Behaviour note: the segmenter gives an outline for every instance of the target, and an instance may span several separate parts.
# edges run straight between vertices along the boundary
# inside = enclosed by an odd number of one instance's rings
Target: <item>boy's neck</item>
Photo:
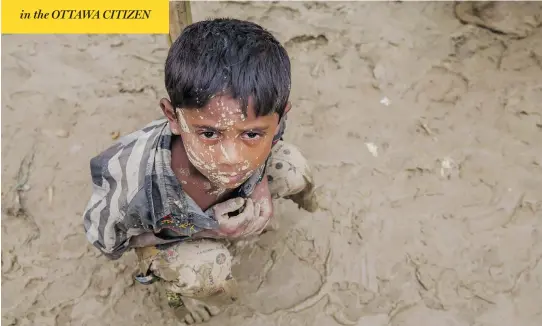
[[[218,202],[223,200],[232,193],[232,190],[220,189],[215,186],[200,172],[195,168],[189,160],[182,141],[182,137],[173,135],[171,149],[171,167],[177,179],[181,184],[183,189],[198,205],[204,211]]]

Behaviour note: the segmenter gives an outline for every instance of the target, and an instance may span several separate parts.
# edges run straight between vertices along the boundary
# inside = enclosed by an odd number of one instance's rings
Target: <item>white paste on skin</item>
[[[183,114],[183,110],[181,109],[177,109],[177,113],[179,121],[180,126],[183,132],[184,132],[188,133],[190,130],[186,121]]]

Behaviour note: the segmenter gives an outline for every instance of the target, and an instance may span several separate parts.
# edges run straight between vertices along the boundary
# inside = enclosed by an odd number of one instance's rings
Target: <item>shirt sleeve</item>
[[[125,251],[129,249],[129,238],[126,231],[126,227],[122,224],[124,215],[114,200],[115,192],[120,185],[120,181],[108,172],[107,166],[109,162],[99,156],[92,159],[90,163],[90,168],[92,179],[92,195],[88,203],[84,213],[84,227],[87,239],[108,258],[114,260],[120,258]]]

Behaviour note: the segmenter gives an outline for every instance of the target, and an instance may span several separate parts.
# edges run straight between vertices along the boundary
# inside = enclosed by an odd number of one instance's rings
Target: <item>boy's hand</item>
[[[260,213],[256,217],[253,222],[252,227],[246,232],[249,234],[258,234],[262,233],[270,221],[273,215],[273,204],[271,195],[267,176],[264,176],[261,182],[257,184],[253,192],[250,197],[254,202],[260,204]]]
[[[234,198],[221,203],[216,204],[212,208],[215,218],[219,224],[219,229],[215,230],[205,231],[201,236],[217,238],[226,238],[233,239],[246,237],[260,234],[264,230],[273,214],[273,206],[271,196],[269,190],[267,178],[264,178],[255,188],[250,198],[246,199],[242,198]],[[243,208],[241,213],[231,216],[230,214],[239,210]]]
[[[233,239],[244,238],[251,235],[260,234],[264,229],[269,221],[272,213],[272,209],[269,202],[262,201],[256,202],[250,198],[246,200],[242,198],[234,198],[222,203],[216,204],[213,208],[215,217],[219,224],[219,229],[211,231],[213,237]],[[240,209],[243,206],[243,211],[237,215],[229,217],[229,214]]]
[[[245,231],[255,216],[255,212],[260,210],[259,205],[255,205],[251,199],[238,198],[234,198],[221,203],[219,203],[213,206],[213,210],[215,218],[219,224],[219,229],[210,231],[213,236],[220,238],[239,238],[245,236]],[[242,212],[234,216],[228,215],[239,210],[243,208]]]
[[[246,228],[244,232],[244,236],[247,237],[253,235],[258,235],[262,233],[268,224],[272,216],[273,209],[271,200],[264,198],[254,204],[259,207],[255,207],[255,211],[254,217],[250,222],[250,223]],[[259,208],[259,214],[257,212]]]

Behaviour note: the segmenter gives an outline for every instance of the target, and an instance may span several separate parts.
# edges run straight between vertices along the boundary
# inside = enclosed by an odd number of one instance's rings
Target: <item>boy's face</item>
[[[168,120],[173,134],[181,136],[187,156],[193,166],[216,186],[221,188],[232,189],[236,188],[249,178],[257,168],[263,164],[270,153],[274,136],[278,129],[279,118],[277,113],[266,116],[256,117],[252,103],[249,101],[247,115],[243,115],[239,101],[227,96],[216,96],[202,109],[174,109],[168,100],[162,100],[161,105]]]

